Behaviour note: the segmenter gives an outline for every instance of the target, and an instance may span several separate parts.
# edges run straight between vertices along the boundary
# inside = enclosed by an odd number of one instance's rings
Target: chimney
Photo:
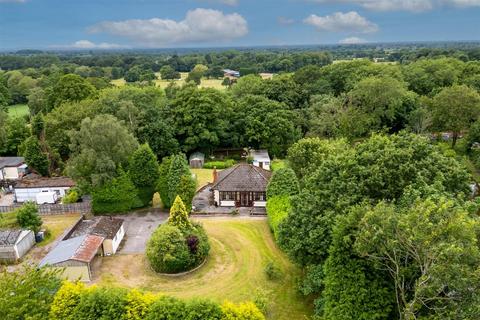
[[[216,168],[217,167],[214,167],[213,172],[213,183],[216,183],[218,179],[218,174]]]

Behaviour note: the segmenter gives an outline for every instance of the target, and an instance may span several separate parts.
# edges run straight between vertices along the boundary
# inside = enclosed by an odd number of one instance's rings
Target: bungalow
[[[270,166],[271,160],[270,158],[267,150],[252,150],[250,153],[250,157],[251,157],[253,161],[252,165],[268,170],[270,170]]]
[[[35,243],[35,236],[33,231],[29,230],[0,230],[0,262],[15,262],[23,257],[32,247]]]
[[[71,179],[67,177],[54,177],[50,178],[42,177],[36,177],[28,178],[28,177],[19,181],[15,187],[14,193],[16,202],[21,203],[29,201],[37,202],[37,195],[41,193],[55,193],[58,198],[61,198],[66,195],[67,191],[71,188],[75,186],[75,182]]]
[[[95,217],[92,219],[81,219],[64,238],[65,240],[88,234],[100,236],[104,238],[102,245],[102,251],[104,255],[112,255],[116,253],[120,244],[123,239],[125,234],[124,221],[123,219],[115,218],[111,217]]]
[[[211,189],[213,193],[214,203],[219,206],[226,207],[266,207],[266,189],[271,176],[271,172],[260,167],[248,164],[239,164],[231,168],[218,172],[214,169],[214,181]]]
[[[94,259],[97,255],[102,253],[102,245],[104,238],[100,236],[88,234],[62,241],[52,250],[46,255],[44,259],[40,262],[39,267],[48,267],[58,269],[63,269],[62,276],[66,279],[73,281],[79,280],[88,282],[92,280],[92,274],[91,265]]]
[[[27,166],[23,157],[0,157],[0,181],[12,180],[16,180],[21,179],[25,175],[27,170]]]

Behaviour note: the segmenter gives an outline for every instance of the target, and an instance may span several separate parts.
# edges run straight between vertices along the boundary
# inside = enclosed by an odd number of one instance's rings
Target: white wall
[[[270,170],[270,160],[268,159],[264,159],[266,160],[254,160],[252,164],[257,167],[261,167],[260,164],[261,163],[263,163],[263,169]]]
[[[266,203],[268,202],[264,201],[254,201],[254,202],[253,206],[256,207],[266,207]]]
[[[3,169],[3,173],[4,179],[11,180],[15,180],[19,178],[18,169],[17,167],[6,167]]]
[[[229,207],[235,207],[235,201],[221,201],[220,204],[220,206]]]
[[[21,234],[15,245],[15,249],[16,253],[18,259],[22,258],[31,248],[35,243],[35,236],[33,231],[29,230],[23,230]]]
[[[59,198],[65,196],[70,187],[50,187],[46,188],[15,188],[15,195],[17,202],[22,203],[27,201],[31,201],[35,202],[36,200],[36,195],[41,192],[54,192],[59,191]]]
[[[219,192],[218,190],[214,190],[214,203],[216,203],[220,205],[220,199]]]
[[[125,233],[124,229],[124,225],[122,224],[116,235],[112,241],[112,246],[113,254],[115,254],[123,238]]]

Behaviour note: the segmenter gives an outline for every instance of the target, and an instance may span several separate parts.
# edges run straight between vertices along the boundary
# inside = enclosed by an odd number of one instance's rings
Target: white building
[[[270,158],[267,150],[252,150],[250,153],[250,157],[252,157],[253,161],[252,165],[268,170],[270,170],[271,159]]]
[[[0,180],[17,180],[21,178],[25,175],[27,170],[27,166],[23,157],[0,157]]]
[[[35,236],[32,230],[0,230],[0,262],[15,262],[23,257],[31,248],[35,243]]]
[[[19,203],[21,203],[29,201],[36,202],[38,194],[46,192],[55,192],[59,199],[66,195],[69,189],[75,186],[75,182],[71,179],[66,177],[54,177],[50,178],[42,177],[40,178],[25,178],[21,180],[16,184],[14,192],[15,192],[15,200]]]

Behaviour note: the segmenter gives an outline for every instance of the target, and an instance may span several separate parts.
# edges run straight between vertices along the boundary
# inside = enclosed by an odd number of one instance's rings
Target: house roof
[[[22,232],[22,230],[0,230],[0,246],[8,246],[15,245]]]
[[[226,191],[265,191],[272,173],[267,170],[248,164],[239,164],[235,166],[219,172],[217,181],[214,184],[211,189],[213,190]]]
[[[53,177],[49,178],[45,177],[27,177],[16,183],[18,184],[14,187],[18,189],[25,188],[31,188],[54,187],[71,187],[75,186],[75,182],[71,179],[67,177]]]
[[[69,238],[79,237],[87,234],[91,234],[103,237],[106,239],[113,239],[120,229],[123,224],[124,220],[122,219],[110,217],[99,217],[87,220],[83,220],[75,226],[74,231],[73,229]]]
[[[6,167],[17,167],[23,164],[25,161],[23,157],[0,157],[0,169],[2,169]]]
[[[270,159],[269,155],[267,150],[252,150],[251,153],[250,153],[254,160],[265,160],[269,161]]]
[[[74,260],[88,263],[91,262],[103,242],[104,238],[96,235],[87,235],[89,234],[77,237],[62,241],[52,250],[44,258],[39,265],[41,267],[47,265],[53,265],[70,260]]]

